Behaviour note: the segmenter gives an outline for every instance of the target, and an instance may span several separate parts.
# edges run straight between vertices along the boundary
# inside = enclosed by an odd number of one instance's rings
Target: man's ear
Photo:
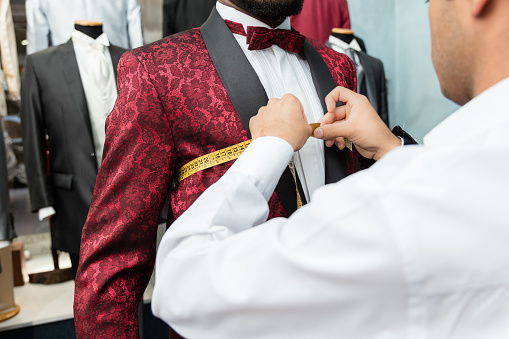
[[[492,1],[493,0],[471,0],[471,14],[475,17],[480,17],[488,6]]]

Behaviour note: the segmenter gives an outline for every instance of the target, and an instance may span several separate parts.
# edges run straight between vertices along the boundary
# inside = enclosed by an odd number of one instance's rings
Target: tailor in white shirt
[[[276,45],[266,49],[250,51],[244,35],[233,34],[259,78],[266,92],[268,98],[280,98],[289,92],[297,97],[303,105],[305,114],[310,124],[316,122],[325,114],[313,82],[309,64],[301,55],[287,51]],[[296,152],[293,158],[298,175],[307,201],[309,202],[314,191],[325,184],[325,170],[324,145],[323,141],[316,139],[309,139],[305,146],[298,152]],[[273,28],[256,19],[229,6],[224,5],[218,2],[215,7],[222,18],[235,22],[241,23],[247,32],[247,26],[257,26],[271,29]],[[277,29],[291,29],[289,17]]]
[[[31,54],[49,47],[67,42],[72,34],[75,20],[85,20],[102,22],[104,31],[108,36],[112,44],[126,49],[131,49],[143,45],[143,36],[140,6],[138,0],[41,0],[26,0],[27,36],[27,54]]]
[[[160,244],[156,260],[156,282],[152,300],[152,311],[185,337],[215,339],[244,338],[331,338],[494,339],[509,338],[509,218],[507,214],[509,203],[509,77],[476,97],[432,130],[424,139],[424,144],[394,149],[369,169],[317,190],[311,203],[296,211],[289,219],[278,218],[265,222],[269,212],[267,201],[293,153],[292,147],[282,139],[271,137],[257,138],[224,176],[207,190],[167,231]]]

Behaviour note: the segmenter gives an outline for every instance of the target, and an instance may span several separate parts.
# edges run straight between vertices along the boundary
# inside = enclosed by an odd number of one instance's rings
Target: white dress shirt
[[[107,117],[113,108],[118,95],[117,90],[113,66],[108,46],[110,46],[106,32],[104,33],[95,40],[80,31],[74,30],[72,34],[73,45],[84,90],[91,123],[96,158],[99,169],[101,164],[105,135],[105,122]]]
[[[309,64],[301,55],[289,52],[275,45],[268,49],[249,51],[245,36],[233,34],[259,78],[269,98],[280,98],[289,93],[293,94],[302,102],[307,119],[311,123],[316,122],[323,116],[324,112],[313,82]],[[307,200],[309,202],[312,194],[315,190],[325,184],[325,163],[323,150],[324,144],[319,139],[310,138],[304,147],[294,155],[293,160]],[[273,29],[266,24],[229,6],[224,5],[218,2],[215,7],[222,18],[235,22],[241,23],[247,32],[247,26],[257,26]],[[291,29],[289,17],[277,29]]]
[[[20,77],[18,59],[15,35],[10,4],[9,0],[0,0],[0,54],[1,58],[0,77],[0,117],[8,114],[7,109],[4,91],[4,78],[2,75],[2,70],[5,77],[5,82],[7,86],[8,94],[12,100],[19,100],[20,96]]]
[[[347,50],[351,48],[358,52],[361,52],[361,48],[358,42],[355,38],[349,43],[347,43],[331,35],[328,40],[329,44],[330,44],[332,49],[340,53],[344,54]]]
[[[74,28],[74,20],[81,20],[98,21],[103,23],[103,29],[107,34],[112,44],[127,49],[143,46],[143,36],[140,6],[138,0],[116,0],[112,1],[98,0],[26,0],[27,31],[27,54],[29,54],[48,48],[50,39],[52,45],[59,45],[68,41]]]
[[[187,338],[333,338],[494,339],[509,338],[509,182],[509,78],[487,90],[441,123],[425,137],[424,144],[394,149],[369,169],[317,190],[311,203],[298,210],[289,219],[277,218],[263,224],[269,212],[267,202],[293,151],[283,139],[267,137],[256,139],[225,175],[205,192],[170,228],[163,237],[156,260],[156,282],[152,302],[153,312]]]

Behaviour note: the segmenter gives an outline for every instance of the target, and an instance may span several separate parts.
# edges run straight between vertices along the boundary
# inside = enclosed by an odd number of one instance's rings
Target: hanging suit
[[[117,0],[111,1],[95,0],[26,0],[27,33],[27,55],[50,47],[65,43],[71,36],[75,20],[89,20],[102,22],[104,31],[108,36],[111,44],[127,49],[143,46],[143,35],[140,4],[137,0]]]
[[[194,174],[171,189],[174,174],[180,167],[198,157],[249,139],[249,121],[268,100],[266,93],[257,75],[224,21],[214,8],[207,22],[200,28],[193,29],[171,36],[149,45],[126,53],[119,64],[119,96],[113,112],[108,116],[104,158],[97,180],[93,201],[83,233],[78,274],[76,278],[74,313],[78,339],[89,336],[112,337],[137,337],[138,326],[137,307],[153,270],[158,217],[167,193],[171,190],[171,203],[168,224],[181,215],[204,191],[224,174],[233,162],[229,162]],[[326,112],[324,97],[339,84],[355,91],[356,83],[353,64],[349,59],[314,41],[306,41],[303,52],[309,64],[316,89]],[[287,168],[269,202],[270,214],[268,218],[289,216],[298,207],[294,178]],[[327,183],[337,181],[359,169],[358,154],[348,151],[340,151],[335,148],[325,148],[325,179]]]
[[[193,28],[200,27],[207,19],[217,0],[164,0],[163,5],[163,35],[164,37]]]
[[[87,103],[73,46],[71,39],[67,43],[47,49],[27,57],[22,86],[22,101],[21,114],[24,152],[32,212],[51,206],[55,208],[56,214],[51,217],[52,244],[54,248],[71,253],[79,253],[81,232],[87,216],[98,170]],[[125,50],[112,45],[109,48],[114,70]],[[48,171],[46,150],[49,150],[49,176]]]
[[[329,36],[332,28],[341,28],[350,29],[351,25],[348,5],[347,0],[307,0],[304,1],[301,13],[291,18],[292,27],[306,36],[316,40],[321,43],[325,43]]]

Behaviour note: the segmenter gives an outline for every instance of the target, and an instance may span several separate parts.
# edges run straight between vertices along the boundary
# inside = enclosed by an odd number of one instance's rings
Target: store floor
[[[74,280],[50,285],[26,283],[22,286],[14,288],[15,300],[20,307],[20,312],[15,317],[0,323],[0,338],[75,338],[74,331],[73,314]],[[30,204],[27,188],[16,188],[10,190],[11,205],[15,220],[15,226],[18,236],[17,241],[23,241],[27,256],[26,266],[28,274],[54,270],[50,248],[51,244],[48,221],[39,221],[36,214],[30,212]],[[150,311],[150,304],[154,282],[152,277],[144,294],[141,316],[145,338],[168,338],[168,328],[164,323],[153,317]],[[71,266],[69,255],[63,252],[59,254],[59,268],[66,268]],[[164,225],[160,225],[158,234],[160,239],[165,229]]]

